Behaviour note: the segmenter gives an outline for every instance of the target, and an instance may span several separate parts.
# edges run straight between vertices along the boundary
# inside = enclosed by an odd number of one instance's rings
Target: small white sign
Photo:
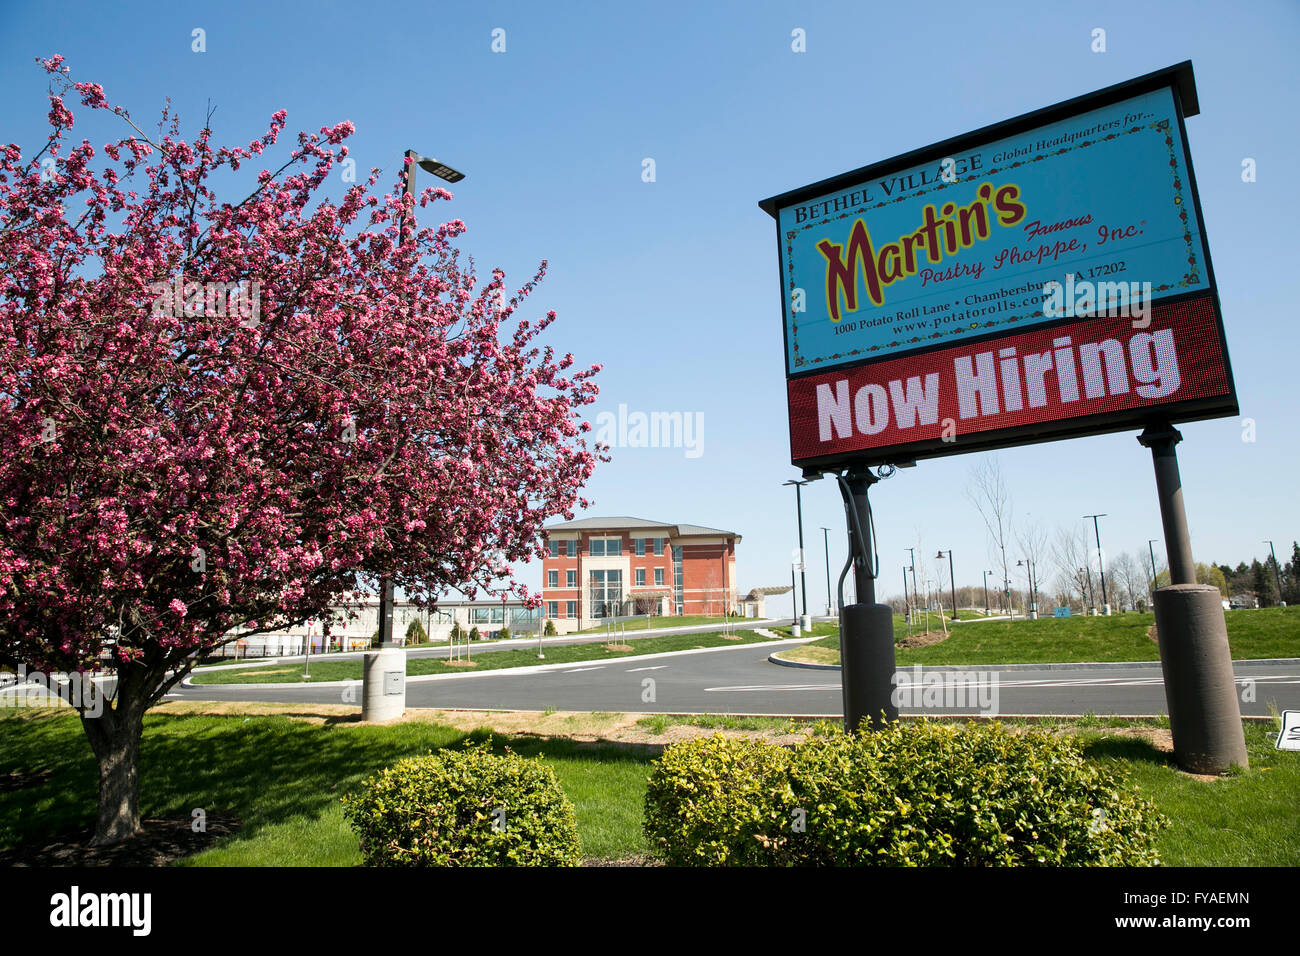
[[[1282,727],[1276,742],[1276,749],[1283,750],[1300,751],[1300,711],[1289,710],[1282,713]]]

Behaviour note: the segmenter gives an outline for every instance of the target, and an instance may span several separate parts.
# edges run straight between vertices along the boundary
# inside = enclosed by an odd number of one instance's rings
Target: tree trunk
[[[117,708],[105,707],[100,717],[82,717],[83,726],[98,763],[99,777],[99,798],[95,833],[90,846],[100,846],[113,844],[133,837],[140,832],[138,761],[142,728],[143,713],[119,700]]]

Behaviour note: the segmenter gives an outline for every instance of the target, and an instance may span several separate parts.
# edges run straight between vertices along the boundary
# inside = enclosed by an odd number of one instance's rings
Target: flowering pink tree
[[[244,147],[214,148],[209,128],[187,143],[166,110],[157,135],[147,135],[93,83],[72,83],[58,56],[42,63],[50,76],[50,140],[28,160],[14,144],[0,150],[0,660],[45,671],[113,673],[116,687],[101,715],[82,709],[81,720],[99,765],[100,798],[94,843],[112,843],[139,832],[137,759],[144,713],[190,670],[196,653],[227,643],[236,627],[255,634],[321,615],[346,592],[368,589],[383,572],[421,604],[451,585],[470,591],[505,584],[533,605],[539,600],[508,576],[507,564],[541,555],[543,521],[588,505],[578,494],[605,449],[586,443],[578,409],[594,400],[597,366],[569,373],[573,360],[535,342],[556,316],[532,322],[511,317],[545,270],[509,297],[499,270],[481,287],[451,245],[464,223],[417,229],[414,202],[397,190],[381,199],[368,194],[379,174],[351,187],[337,204],[321,197],[328,176],[346,156],[350,122],[302,135],[279,170],[259,172],[234,202],[218,202],[211,181],[239,182],[241,168],[276,144],[286,113],[276,113],[266,134]],[[64,99],[76,96],[123,133],[97,156],[89,141],[68,145],[73,116]],[[444,189],[426,189],[418,207],[451,197]]]

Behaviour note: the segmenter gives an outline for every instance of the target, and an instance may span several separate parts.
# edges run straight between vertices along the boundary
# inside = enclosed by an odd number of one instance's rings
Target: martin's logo
[[[859,276],[865,281],[867,297],[876,306],[883,305],[885,287],[918,272],[917,249],[924,250],[927,262],[934,265],[991,236],[991,219],[995,217],[1001,226],[1010,227],[1020,222],[1027,213],[1017,185],[1009,184],[995,188],[991,182],[979,186],[976,199],[959,209],[952,202],[944,204],[938,214],[933,204],[924,206],[924,222],[917,230],[883,246],[877,252],[862,218],[858,218],[851,229],[847,246],[824,238],[816,246],[826,260],[826,300],[831,323],[841,321],[841,302],[845,311],[854,312],[858,310]]]

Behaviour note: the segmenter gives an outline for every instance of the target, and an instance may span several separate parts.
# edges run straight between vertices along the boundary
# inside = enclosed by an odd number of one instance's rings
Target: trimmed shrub
[[[678,754],[670,747],[653,773],[648,791],[645,830],[653,847],[670,863],[951,866],[1080,865],[1141,866],[1158,864],[1154,836],[1166,822],[1153,805],[1122,786],[1118,773],[1084,759],[1080,741],[1040,731],[1012,732],[999,723],[960,725],[924,721],[892,724],[878,731],[849,736],[837,731],[814,737],[792,750],[785,761],[764,762],[747,748],[780,749],[771,744],[746,744],[717,737],[710,748]],[[732,765],[741,755],[763,777],[749,782],[746,796],[764,820],[781,821],[782,833],[747,831],[691,798],[728,780]]]
[[[451,638],[453,643],[464,641],[464,632],[459,623],[460,622],[453,622],[453,626],[451,630]]]
[[[802,862],[805,839],[792,831],[792,812],[798,805],[790,788],[791,752],[761,741],[730,738],[718,734],[686,740],[667,748],[654,766],[647,790],[643,828],[654,852],[671,865],[711,865],[752,866]],[[797,847],[791,845],[792,837],[799,837]]]
[[[543,631],[544,636],[556,636],[557,632],[555,626],[554,621],[548,618],[545,623],[544,632]]]
[[[503,626],[497,633],[497,639],[502,640],[510,639],[510,632],[508,626]]]
[[[575,813],[549,766],[508,752],[498,756],[483,746],[405,759],[365,780],[359,790],[342,798],[345,816],[360,835],[365,864],[373,866],[577,866],[580,860]]]
[[[480,640],[481,636],[478,628],[479,627],[475,626],[470,629],[468,640],[472,641],[476,641]]]

